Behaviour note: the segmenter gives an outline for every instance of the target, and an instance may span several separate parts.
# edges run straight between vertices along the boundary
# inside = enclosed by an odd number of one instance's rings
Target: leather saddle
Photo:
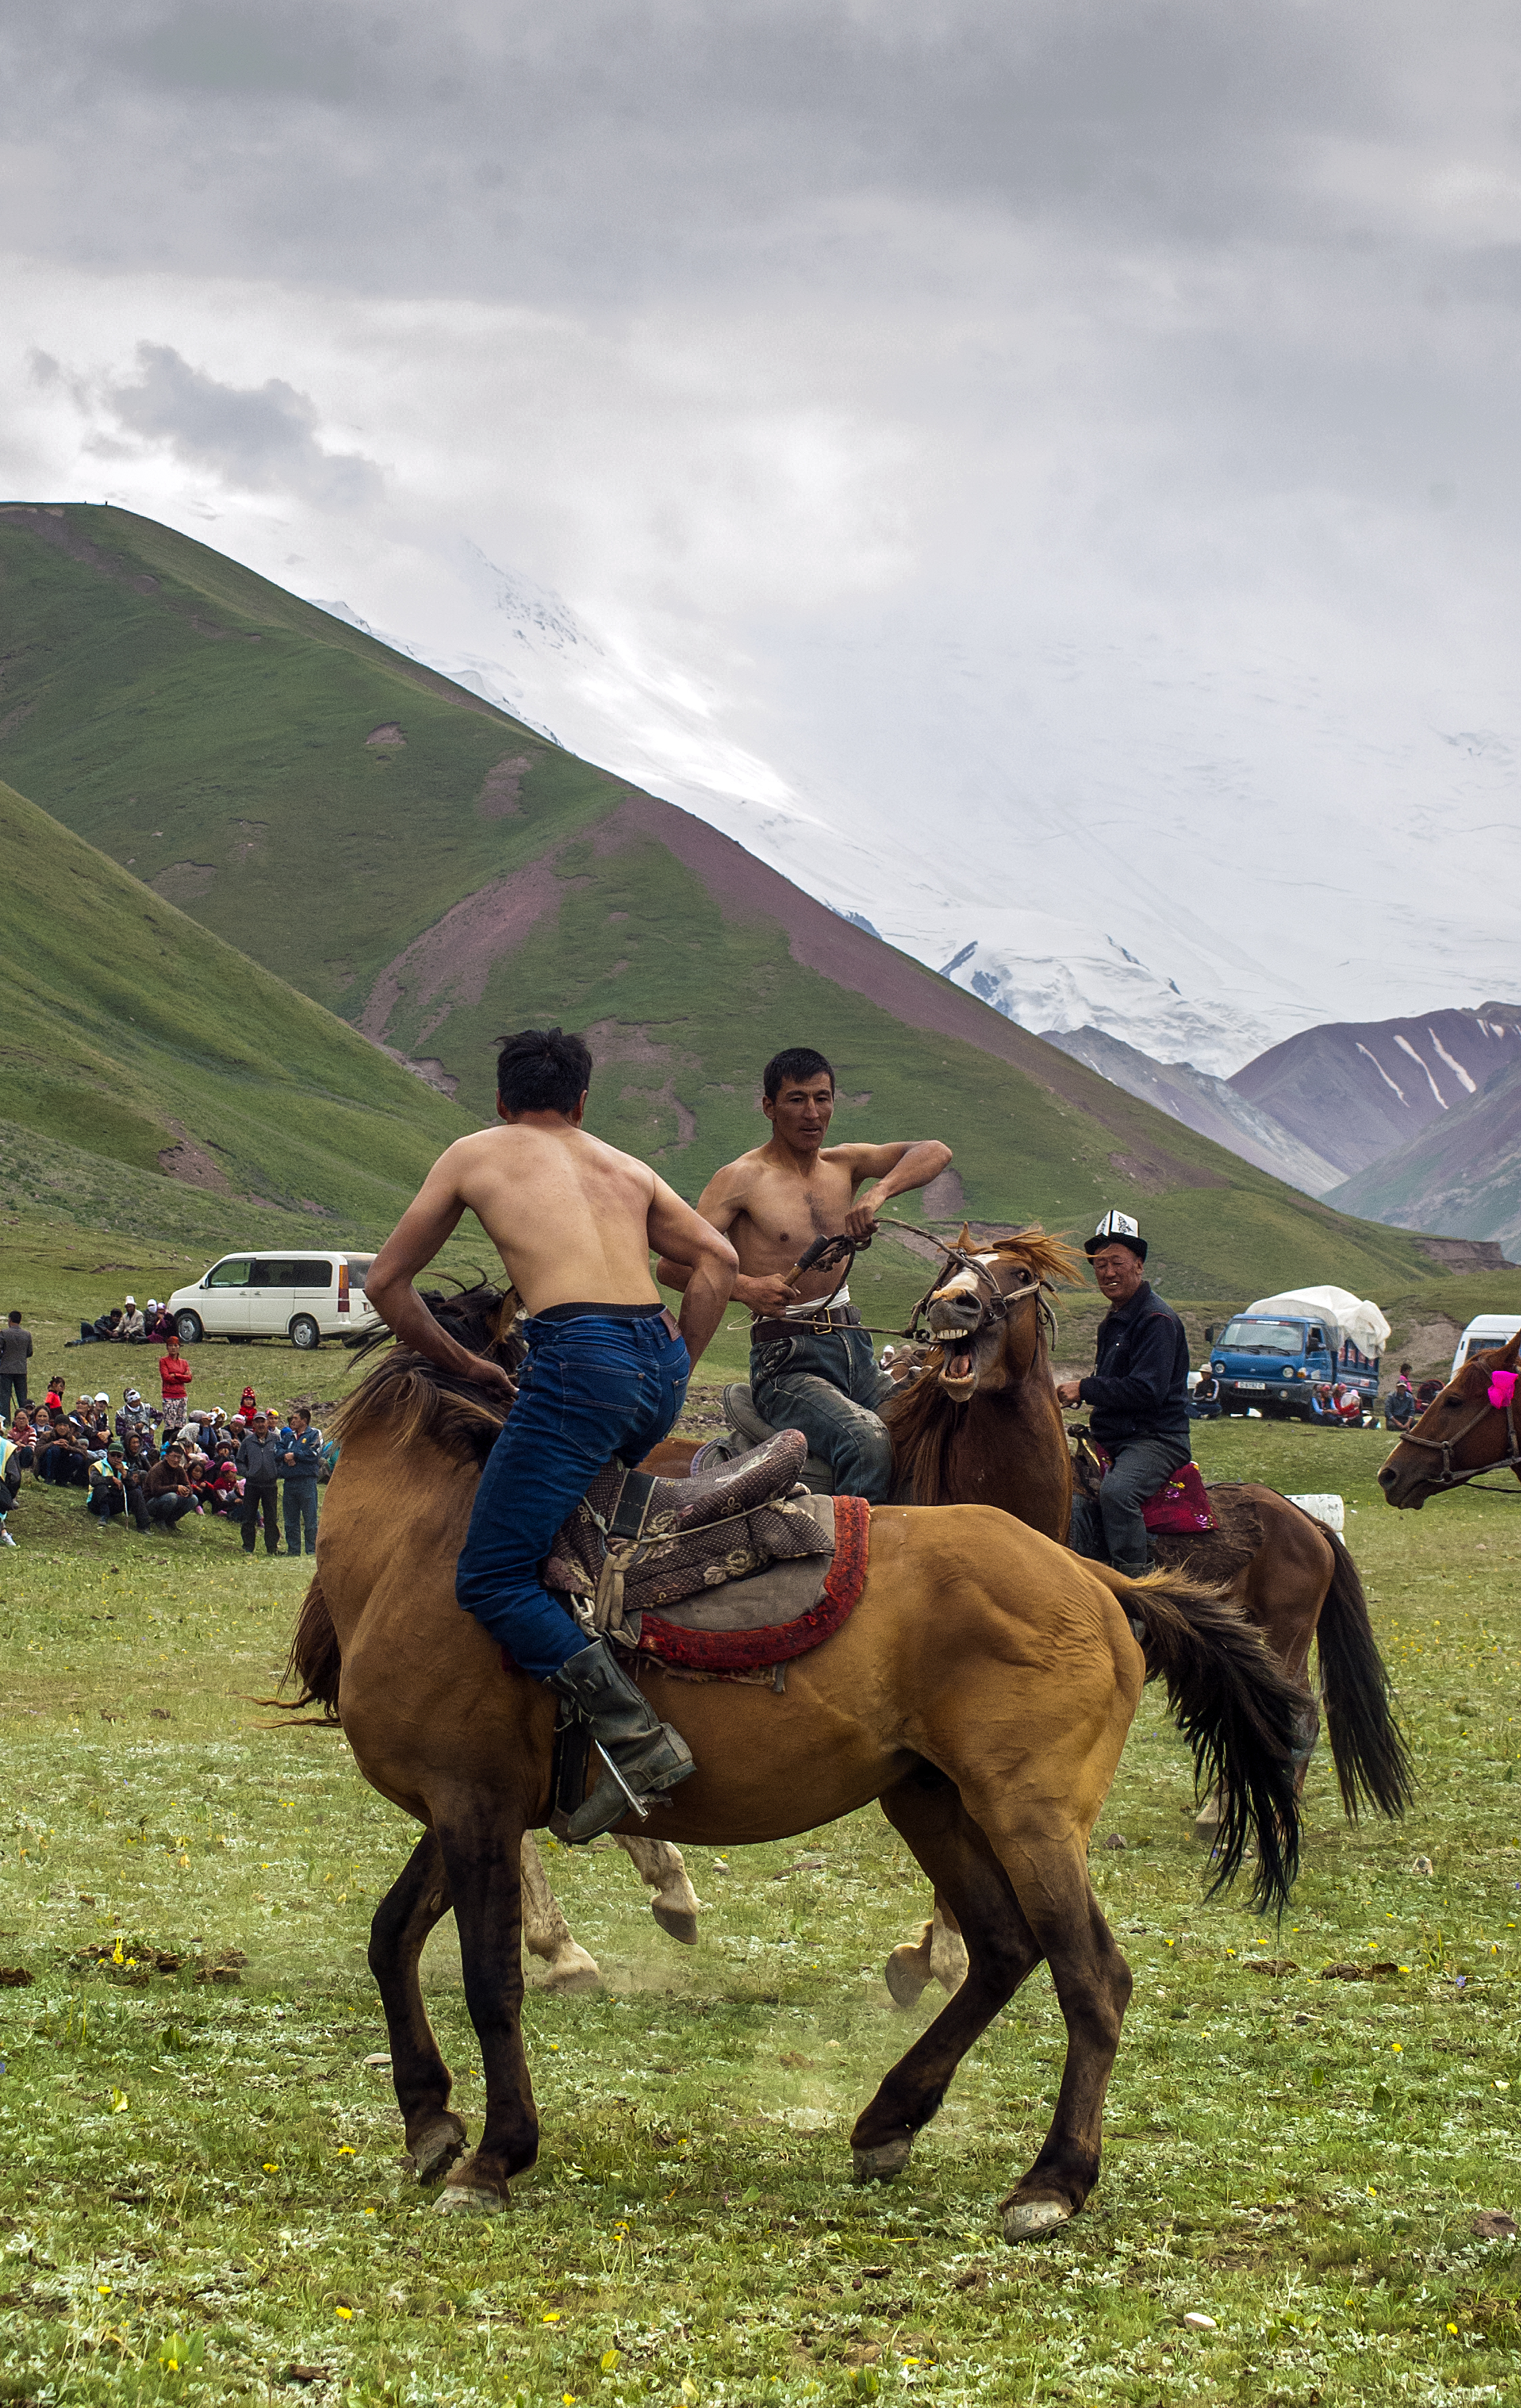
[[[709,1442],[694,1460],[693,1474],[702,1477],[726,1464],[738,1463],[753,1450],[763,1451],[777,1434],[754,1408],[749,1384],[737,1383],[724,1386],[720,1398],[727,1428],[723,1436]],[[797,1476],[802,1485],[813,1494],[827,1496],[833,1494],[833,1472],[827,1462],[807,1454]]]
[[[792,1501],[808,1450],[801,1432],[768,1432],[767,1443],[747,1448],[737,1462],[706,1469],[684,1481],[670,1481],[612,1464],[594,1483],[558,1535],[544,1575],[548,1585],[572,1597],[590,1598],[595,1627],[618,1634],[625,1619],[739,1579],[775,1562],[832,1553],[833,1541],[804,1505]]]

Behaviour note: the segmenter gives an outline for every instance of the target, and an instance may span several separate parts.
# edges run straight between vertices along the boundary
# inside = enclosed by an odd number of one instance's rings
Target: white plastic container
[[[1327,1493],[1314,1493],[1291,1496],[1286,1499],[1326,1524],[1331,1530],[1340,1535],[1345,1530],[1345,1509],[1342,1495]]]

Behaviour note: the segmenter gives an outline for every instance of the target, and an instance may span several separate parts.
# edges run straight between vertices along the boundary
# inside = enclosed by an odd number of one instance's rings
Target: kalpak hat
[[[1137,1221],[1117,1210],[1111,1210],[1102,1218],[1092,1237],[1085,1242],[1084,1252],[1090,1259],[1103,1247],[1114,1243],[1124,1244],[1144,1263],[1148,1253],[1148,1242],[1141,1236]]]

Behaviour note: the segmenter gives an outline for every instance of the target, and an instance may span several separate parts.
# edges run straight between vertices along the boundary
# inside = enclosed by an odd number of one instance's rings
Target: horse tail
[[[1320,1679],[1329,1741],[1344,1809],[1349,1819],[1356,1821],[1364,1803],[1392,1819],[1402,1815],[1414,1795],[1414,1775],[1406,1743],[1389,1707],[1389,1678],[1374,1639],[1365,1593],[1356,1563],[1341,1539],[1323,1523],[1317,1524],[1334,1553],[1334,1569],[1317,1629]]]
[[[337,1701],[341,1667],[341,1656],[337,1635],[318,1578],[314,1576],[303,1599],[281,1685],[298,1681],[301,1694],[290,1703],[289,1711],[295,1713],[307,1705],[321,1704],[322,1716],[310,1718],[330,1725],[338,1724]]]
[[[1252,1898],[1261,1909],[1283,1914],[1299,1868],[1300,1825],[1294,1756],[1302,1701],[1257,1630],[1222,1593],[1178,1571],[1159,1570],[1132,1581],[1095,1566],[1137,1624],[1149,1676],[1165,1681],[1171,1714],[1192,1747],[1197,1784],[1201,1791],[1220,1785],[1224,1812],[1214,1853],[1219,1868],[1211,1897],[1235,1879],[1254,1841],[1257,1858]]]

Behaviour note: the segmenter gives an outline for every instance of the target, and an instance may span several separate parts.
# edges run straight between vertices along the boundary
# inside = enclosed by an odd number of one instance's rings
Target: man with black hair
[[[1083,1248],[1110,1308],[1097,1333],[1096,1369],[1092,1375],[1057,1384],[1057,1401],[1066,1408],[1084,1404],[1090,1409],[1089,1427],[1112,1459],[1096,1501],[1081,1496],[1073,1499],[1070,1543],[1076,1553],[1137,1578],[1149,1569],[1149,1545],[1141,1508],[1191,1456],[1187,1411],[1188,1340],[1182,1320],[1150,1285],[1143,1271],[1149,1247],[1133,1218],[1112,1210]]]
[[[714,1174],[698,1200],[697,1210],[712,1226],[731,1236],[740,1266],[733,1295],[752,1309],[751,1393],[756,1411],[772,1428],[800,1428],[814,1454],[829,1463],[837,1491],[885,1503],[892,1492],[892,1440],[877,1411],[894,1385],[875,1363],[871,1344],[837,1270],[811,1270],[792,1283],[787,1275],[808,1247],[820,1236],[868,1237],[889,1199],[926,1185],[951,1163],[951,1149],[938,1140],[824,1146],[836,1101],[834,1071],[825,1055],[802,1046],[775,1054],[763,1072],[763,1111],[771,1126],[770,1140]],[[662,1260],[657,1271],[667,1286],[684,1286],[682,1266]]]
[[[634,1465],[670,1431],[683,1402],[688,1376],[722,1320],[737,1265],[732,1247],[646,1166],[593,1136],[582,1126],[593,1060],[582,1039],[558,1029],[524,1031],[504,1042],[497,1065],[498,1126],[462,1138],[444,1153],[369,1268],[366,1295],[401,1341],[443,1369],[485,1390],[512,1408],[481,1476],[457,1575],[456,1597],[519,1666],[580,1707],[610,1768],[568,1824],[571,1840],[588,1840],[624,1817],[630,1799],[657,1794],[688,1776],[694,1762],[681,1735],[658,1720],[601,1637],[593,1641],[545,1588],[539,1574],[557,1531],[586,1489],[614,1457]],[[494,1240],[526,1314],[527,1360],[514,1387],[501,1365],[470,1353],[437,1322],[412,1283],[469,1210]],[[663,1306],[649,1268],[652,1248],[680,1263],[686,1278],[680,1326]]]

